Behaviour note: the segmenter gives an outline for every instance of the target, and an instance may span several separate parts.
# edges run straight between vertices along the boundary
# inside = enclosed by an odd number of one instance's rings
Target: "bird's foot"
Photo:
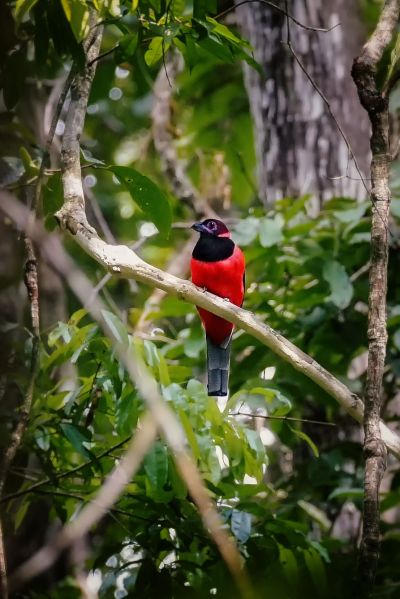
[[[205,287],[202,287],[202,292],[205,293],[209,290]]]
[[[223,299],[224,302],[231,303],[229,298],[225,297]]]

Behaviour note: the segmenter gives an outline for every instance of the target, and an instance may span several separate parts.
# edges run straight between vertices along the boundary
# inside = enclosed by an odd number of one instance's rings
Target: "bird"
[[[245,290],[245,259],[241,249],[232,241],[230,231],[221,220],[213,219],[207,219],[190,227],[201,234],[192,252],[191,265],[191,274],[192,282],[199,287],[227,300],[237,306],[242,306]],[[202,308],[197,307],[206,334],[207,350],[208,396],[228,396],[229,369],[232,333],[234,325],[228,321]]]

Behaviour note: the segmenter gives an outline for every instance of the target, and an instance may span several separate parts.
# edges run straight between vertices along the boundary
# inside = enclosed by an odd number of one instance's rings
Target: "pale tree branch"
[[[382,407],[382,385],[385,361],[387,340],[386,303],[387,285],[389,212],[391,196],[389,185],[390,149],[389,144],[389,105],[387,96],[377,87],[376,76],[378,64],[391,41],[400,17],[400,0],[386,0],[381,15],[374,31],[353,64],[352,73],[358,92],[361,104],[366,110],[370,119],[372,130],[370,142],[372,154],[371,171],[372,190],[371,259],[369,278],[368,340],[369,346],[367,376],[365,395],[364,430],[364,450],[365,464],[364,485],[363,528],[359,569],[360,580],[365,596],[369,595],[375,577],[379,556],[379,488],[386,466],[386,449],[380,426],[380,415]]]
[[[169,294],[207,310],[231,322],[258,340],[298,371],[309,378],[339,403],[341,407],[358,422],[363,423],[364,404],[361,399],[311,357],[279,333],[261,321],[251,312],[233,305],[216,296],[197,287],[189,281],[177,278],[143,261],[136,253],[126,246],[105,244],[90,228],[81,223],[85,218],[84,212],[79,218],[80,224],[66,216],[62,217],[61,224],[64,229],[71,225],[73,237],[86,253],[91,256],[110,273],[140,282],[153,287],[162,289]],[[5,191],[0,192],[0,209],[22,229],[26,226],[26,209],[15,200],[14,196]],[[383,440],[388,448],[396,457],[400,458],[400,437],[381,421],[380,427]],[[36,243],[43,244],[50,236],[38,225],[35,230]]]

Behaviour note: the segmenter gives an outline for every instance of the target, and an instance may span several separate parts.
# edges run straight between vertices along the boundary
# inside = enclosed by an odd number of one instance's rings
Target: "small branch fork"
[[[369,278],[369,296],[368,329],[369,351],[365,396],[364,429],[365,436],[364,443],[365,470],[364,483],[363,528],[359,569],[359,575],[364,594],[368,595],[375,578],[379,556],[379,488],[386,466],[386,447],[382,440],[379,422],[382,405],[382,383],[385,360],[387,339],[386,306],[388,254],[388,234],[389,212],[391,196],[389,185],[390,150],[389,143],[389,102],[385,92],[378,89],[376,81],[376,73],[378,64],[391,41],[399,20],[400,12],[400,0],[386,0],[380,18],[372,35],[353,64],[352,75],[357,88],[361,104],[368,113],[372,129],[370,144],[372,153],[371,172],[372,189],[371,258]]]

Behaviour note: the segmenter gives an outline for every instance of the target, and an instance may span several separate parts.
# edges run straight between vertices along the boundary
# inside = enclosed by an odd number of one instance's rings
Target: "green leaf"
[[[328,498],[330,500],[336,498],[345,500],[352,499],[362,499],[364,494],[363,488],[348,488],[338,487],[333,490],[330,494]]]
[[[147,218],[152,221],[163,235],[168,236],[170,230],[172,219],[171,208],[168,199],[158,186],[147,177],[130,167],[118,166],[110,166],[109,169],[129,191],[134,201],[144,213]]]
[[[349,306],[353,295],[353,286],[348,275],[343,265],[336,261],[328,261],[324,263],[323,272],[323,278],[330,284],[331,294],[327,299],[335,304],[338,308],[343,309]]]
[[[307,501],[303,500],[298,500],[298,504],[312,519],[316,521],[324,532],[328,532],[331,528],[332,524],[328,517],[326,516],[325,512],[313,504]]]
[[[298,585],[298,577],[299,577],[297,560],[293,551],[279,544],[279,560],[283,571],[286,577],[290,583],[292,587],[296,588]]]
[[[311,449],[315,457],[319,457],[319,451],[316,445],[307,434],[288,425],[288,426],[293,433],[298,437],[307,443]]]
[[[32,9],[37,2],[39,0],[17,0],[15,8],[15,19],[17,28],[18,28],[25,15]]]
[[[233,533],[237,539],[240,543],[245,543],[249,538],[251,534],[251,515],[247,512],[236,509],[233,508],[231,518],[231,529]]]
[[[144,468],[147,476],[152,486],[156,489],[162,491],[168,476],[168,455],[167,450],[163,442],[157,441],[145,458],[144,463]]]
[[[62,431],[65,436],[70,442],[76,451],[86,457],[91,458],[92,456],[91,452],[83,444],[90,442],[90,435],[86,428],[78,427],[70,423],[61,423],[60,427]]]
[[[89,20],[89,11],[88,6],[85,0],[61,0],[65,15],[70,25],[77,42],[81,42],[88,34],[90,25]]]
[[[217,0],[193,0],[193,14],[194,18],[200,19],[206,17],[207,12],[213,12],[214,14],[217,10]]]
[[[145,53],[145,61],[149,68],[156,66],[166,52],[170,44],[169,42],[165,41],[163,37],[154,37],[151,41],[149,47]]]
[[[358,203],[353,207],[341,210],[335,210],[333,213],[338,220],[343,223],[351,223],[353,222],[358,223],[366,211],[369,206],[369,202],[362,202]],[[350,202],[350,205],[353,205],[353,202]]]
[[[139,39],[138,32],[137,32],[127,34],[120,39],[118,45],[115,50],[114,54],[115,60],[117,64],[131,60],[135,55]]]
[[[389,66],[387,74],[385,83],[387,83],[392,76],[395,70],[399,69],[400,57],[400,33],[397,33],[396,40],[395,44],[391,53]]]
[[[283,240],[283,233],[282,231],[284,223],[283,217],[279,213],[273,218],[264,218],[260,220],[259,228],[259,234],[261,246],[266,248],[271,247],[277,244]]]
[[[136,424],[138,416],[138,405],[136,395],[126,387],[125,388],[123,394],[117,401],[116,410],[116,428],[119,435],[128,435],[133,432],[133,428]]]
[[[311,575],[313,582],[318,593],[320,595],[324,594],[326,590],[326,572],[324,563],[319,553],[313,548],[304,551],[304,557],[306,565]]]
[[[102,309],[102,315],[107,324],[115,338],[118,342],[124,345],[124,347],[128,347],[129,343],[129,339],[126,327],[122,321],[116,316],[111,312]]]
[[[259,219],[252,217],[250,217],[243,220],[235,226],[232,232],[232,237],[235,243],[242,246],[246,246],[251,244],[256,238],[259,230]]]

